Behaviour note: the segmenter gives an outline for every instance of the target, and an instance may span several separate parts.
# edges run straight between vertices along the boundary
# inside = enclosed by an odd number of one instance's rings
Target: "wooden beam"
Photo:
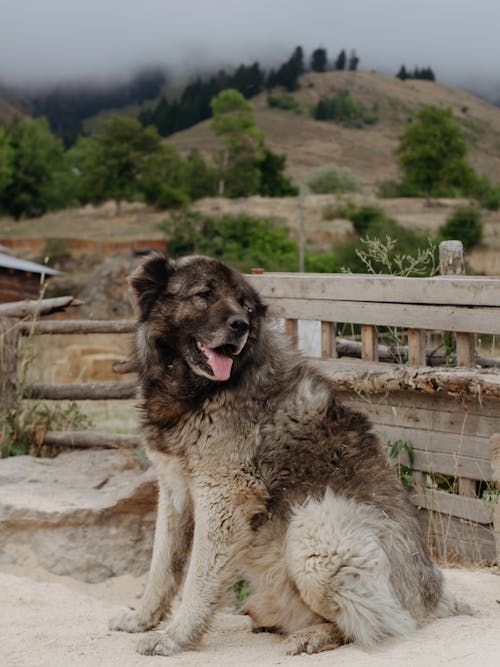
[[[43,444],[56,446],[82,448],[98,447],[115,448],[132,448],[139,447],[144,443],[140,436],[132,434],[119,434],[91,431],[49,431],[44,435]]]
[[[307,300],[368,302],[385,303],[488,307],[500,307],[500,277],[491,277],[444,275],[427,278],[412,278],[388,275],[336,274],[300,274],[266,273],[262,275],[248,275],[247,278],[265,299],[277,299],[294,297]]]
[[[336,323],[333,322],[321,322],[321,354],[322,358],[337,358]]]
[[[363,361],[367,361],[378,362],[378,333],[375,326],[363,324],[361,328],[361,346],[362,350],[361,357]]]
[[[20,332],[26,336],[32,333],[41,334],[85,334],[108,333],[133,333],[137,327],[135,320],[58,320],[46,321],[26,322],[19,322],[18,327]]]
[[[37,384],[25,385],[22,397],[32,399],[59,400],[98,400],[129,399],[135,397],[137,386],[137,382],[133,381],[111,381],[107,382],[70,383],[66,384]]]
[[[5,317],[0,317],[0,386],[1,392],[0,413],[6,413],[13,416],[17,403],[17,393],[18,389],[17,374],[19,335],[16,326],[17,320]]]
[[[424,331],[421,329],[410,328],[408,331],[408,363],[412,365],[425,366],[426,362],[425,339]]]
[[[447,331],[477,332],[487,334],[500,334],[500,308],[476,307],[442,306],[394,303],[328,300],[297,298],[277,298],[266,296],[265,300],[270,306],[270,317],[304,320],[312,320],[363,324]]]
[[[293,319],[285,318],[285,326],[286,332],[290,339],[292,344],[293,348],[298,348],[298,319]]]
[[[493,505],[477,498],[468,498],[443,491],[428,489],[423,489],[422,491],[412,494],[411,499],[417,506],[436,511],[467,520],[483,524],[490,524],[493,519]]]
[[[29,300],[0,304],[0,316],[15,317],[21,318],[30,315],[39,315],[46,314],[54,310],[60,310],[72,304],[75,299],[71,296],[60,297],[37,300]]]

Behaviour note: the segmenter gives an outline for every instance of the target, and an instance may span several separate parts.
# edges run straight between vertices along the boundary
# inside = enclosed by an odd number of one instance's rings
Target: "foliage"
[[[374,206],[364,206],[347,213],[348,218],[352,221],[355,231],[361,235],[367,232],[370,226],[385,219],[385,215],[382,209]]]
[[[267,97],[267,103],[270,108],[277,108],[282,110],[289,111],[299,112],[300,108],[295,98],[290,94],[276,94],[270,93]]]
[[[3,199],[3,194],[8,186],[12,183],[13,175],[13,150],[10,144],[9,136],[7,130],[0,124],[0,203]]]
[[[144,161],[143,167],[137,183],[139,191],[143,194],[146,201],[160,208],[176,208],[187,206],[189,202],[203,197],[215,195],[217,187],[217,171],[206,164],[199,152],[193,151],[186,159],[182,158],[173,146],[163,144]]]
[[[394,468],[395,471],[405,488],[409,488],[411,486],[413,479],[413,473],[412,468],[414,460],[413,450],[410,444],[405,441],[397,440],[396,441],[388,443],[389,449],[389,455],[390,459],[395,461]],[[405,464],[401,463],[401,454],[406,454],[409,462],[409,466]]]
[[[243,214],[235,216],[227,215],[217,218],[202,215],[196,212],[180,212],[172,215],[164,224],[170,254],[175,257],[187,254],[204,254],[220,259],[241,270],[248,271],[253,267],[262,267],[270,271],[293,271],[297,269],[298,261],[298,251],[296,243],[288,237],[286,227],[274,225],[268,220],[254,217]]]
[[[298,46],[294,51],[288,61],[282,64],[278,71],[271,70],[268,76],[266,85],[269,90],[277,86],[281,86],[290,92],[296,91],[299,87],[298,77],[304,73],[304,57],[302,47]]]
[[[403,64],[400,69],[396,75],[396,77],[402,80],[411,79],[422,80],[435,81],[435,76],[433,70],[429,67],[421,68],[415,67],[413,72],[407,70]]]
[[[255,122],[252,107],[239,92],[233,89],[223,91],[211,100],[213,114],[212,127],[216,135],[220,137],[225,145],[225,149],[218,154],[216,159],[220,174],[219,193],[234,197],[244,196],[257,192],[260,185],[260,172],[256,163],[261,156],[261,149],[263,141],[263,134]]]
[[[3,171],[3,186],[0,190],[0,208],[16,218],[40,216],[49,209],[62,208],[70,203],[71,195],[70,179],[71,175],[65,160],[62,142],[53,136],[45,119],[34,120],[29,117],[17,122],[6,135],[3,130],[0,140],[5,151],[0,170],[0,178]]]
[[[382,210],[375,207],[364,207],[360,210],[350,205],[336,211],[335,215],[356,221],[356,226],[364,236],[336,244],[327,252],[317,255],[310,253],[306,254],[306,266],[308,271],[321,272],[338,272],[343,270],[355,273],[387,273],[410,276],[426,276],[435,275],[437,268],[437,248],[426,236],[400,225],[394,220],[386,216]]]
[[[399,163],[403,175],[402,186],[415,196],[450,196],[469,193],[474,186],[476,177],[466,158],[467,148],[462,130],[452,117],[451,109],[443,109],[433,106],[426,106],[419,111],[414,122],[410,123],[400,138],[400,144],[398,149]]]
[[[331,120],[345,125],[349,127],[363,127],[363,125],[375,123],[378,120],[375,108],[370,112],[363,103],[355,100],[349,91],[344,89],[334,96],[322,99],[317,103],[313,110],[313,115],[316,120]]]
[[[439,237],[443,240],[458,240],[462,242],[465,249],[470,249],[479,244],[482,239],[483,233],[483,225],[480,212],[477,208],[471,207],[459,207],[449,216],[444,224],[438,230]]]
[[[260,159],[257,162],[257,166],[260,172],[260,183],[258,193],[263,196],[274,197],[297,196],[300,190],[288,179],[284,176],[284,172],[286,161],[286,156],[274,153],[264,145]]]
[[[361,183],[353,173],[348,169],[335,166],[323,171],[308,181],[308,185],[314,194],[329,194],[349,192],[358,192],[362,190]]]
[[[335,62],[335,67],[334,65],[335,70],[337,70],[341,71],[346,69],[347,59],[346,53],[344,49],[342,49],[339,53]]]
[[[92,427],[92,422],[86,415],[82,413],[75,402],[54,405],[36,401],[33,405],[24,403],[22,411],[15,411],[9,415],[2,413],[0,417],[0,458],[25,454],[30,454],[36,456],[52,456],[59,452],[59,448],[43,445],[43,441],[47,431],[58,430],[84,430]]]
[[[471,194],[476,197],[480,206],[488,210],[498,210],[500,207],[500,185],[493,186],[487,177],[478,177],[472,190]]]
[[[311,58],[311,70],[317,72],[321,73],[326,71],[327,63],[327,53],[326,49],[322,48],[318,48],[313,51]]]
[[[81,138],[71,154],[80,173],[80,191],[83,199],[96,203],[111,198],[115,200],[118,206],[120,201],[133,198],[138,188],[138,183],[146,162],[155,153],[160,151],[160,137],[154,127],[143,128],[136,119],[120,116],[112,116],[105,120],[97,133],[87,138]]]

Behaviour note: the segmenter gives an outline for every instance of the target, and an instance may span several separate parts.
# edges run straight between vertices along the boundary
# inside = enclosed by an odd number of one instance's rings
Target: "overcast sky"
[[[234,64],[241,62],[284,60],[299,43],[308,55],[315,47],[324,46],[332,59],[341,48],[355,49],[361,59],[360,67],[393,74],[403,62],[409,67],[431,65],[439,80],[454,83],[486,79],[500,88],[500,0],[114,0],[0,0],[0,81],[11,83],[54,82],[63,79],[116,77],[145,64],[162,63],[173,67],[187,63]]]

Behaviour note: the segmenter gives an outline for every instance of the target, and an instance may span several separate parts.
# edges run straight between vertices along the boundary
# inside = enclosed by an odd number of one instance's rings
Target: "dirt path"
[[[145,580],[126,576],[108,580],[100,584],[84,584],[65,577],[58,577],[36,568],[4,568],[0,575],[0,663],[6,667],[98,667],[126,667],[168,664],[178,666],[256,667],[318,665],[339,665],[347,667],[430,666],[451,664],[455,667],[496,664],[500,650],[500,577],[498,571],[454,569],[446,570],[446,578],[451,589],[473,607],[474,615],[439,620],[422,629],[407,639],[387,642],[369,654],[354,646],[346,646],[336,651],[310,656],[289,657],[285,655],[283,638],[271,635],[249,633],[247,617],[224,614],[218,615],[213,629],[204,639],[200,648],[171,658],[145,657],[135,653],[136,636],[107,630],[107,619],[115,606],[134,602],[140,594]]]

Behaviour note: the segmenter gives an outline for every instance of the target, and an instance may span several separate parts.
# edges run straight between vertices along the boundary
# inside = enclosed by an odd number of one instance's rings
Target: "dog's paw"
[[[132,633],[136,633],[143,632],[151,628],[156,624],[149,619],[146,619],[136,611],[131,609],[125,609],[127,610],[122,610],[112,616],[109,622],[109,630],[122,631]]]
[[[289,655],[312,654],[327,650],[332,650],[338,647],[344,643],[341,638],[339,633],[334,625],[326,624],[318,624],[297,632],[289,636],[286,643],[286,653]]]
[[[151,632],[139,641],[136,647],[138,653],[145,655],[158,655],[169,656],[178,653],[182,650],[182,647],[165,632]]]

